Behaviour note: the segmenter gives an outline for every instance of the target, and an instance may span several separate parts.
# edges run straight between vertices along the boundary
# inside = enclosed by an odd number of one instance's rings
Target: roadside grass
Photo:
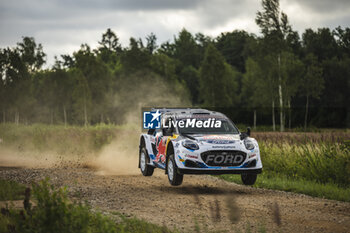
[[[0,137],[1,141],[0,146],[11,148],[21,151],[53,151],[60,155],[80,155],[87,154],[98,151],[104,146],[110,143],[120,131],[134,130],[130,125],[122,126],[101,124],[99,125],[84,127],[77,126],[51,125],[40,124],[26,125],[17,125],[9,123],[4,124],[0,124]]]
[[[272,172],[282,177],[286,176],[291,179],[303,179],[317,182],[322,184],[333,183],[340,187],[349,188],[350,186],[350,145],[346,140],[345,142],[331,143],[317,143],[295,144],[284,143],[280,144],[276,144],[268,142],[259,142],[261,157],[263,164],[263,169],[270,174]]]
[[[14,200],[18,200],[23,199],[24,195],[25,186],[19,183],[13,181],[3,180],[5,179],[0,179],[0,201]]]
[[[147,221],[136,218],[135,217],[129,218],[120,213],[116,212],[111,213],[114,215],[118,218],[118,225],[120,232],[139,232],[141,233],[146,232],[165,233],[169,233],[171,232],[176,233],[180,231],[176,230],[177,229],[171,230],[165,226],[164,225],[162,226],[147,222]]]
[[[79,201],[71,201],[68,197],[68,193],[66,188],[55,188],[50,184],[48,178],[37,184],[32,185],[33,198],[36,206],[32,207],[30,203],[30,189],[27,187],[24,197],[24,207],[22,210],[14,209],[11,207],[2,208],[0,215],[0,232],[71,232],[78,233],[89,232],[94,233],[115,232],[134,233],[153,232],[157,233],[178,232],[176,229],[171,230],[164,226],[160,226],[135,218],[128,218],[123,215],[118,213],[118,221],[116,221],[110,216],[105,215],[98,211],[94,211],[86,204]],[[9,181],[5,181],[15,187],[23,187],[15,182]],[[13,196],[9,197],[4,197],[6,201],[7,198],[13,199]]]
[[[290,178],[286,176],[270,173],[263,171],[263,173],[258,175],[257,182],[252,186],[254,187],[271,189],[304,194],[316,197],[341,201],[350,202],[350,188],[346,188],[340,187],[333,183],[327,183],[323,184],[313,181],[307,180],[300,178]],[[243,184],[239,175],[222,175],[218,177],[227,181],[233,182],[239,184]]]
[[[259,175],[257,180],[254,186],[264,188],[273,189],[306,194],[311,196],[343,201],[350,202],[350,143],[346,140],[333,143],[328,142],[290,143],[289,139],[284,141],[281,137],[280,142],[276,143],[268,140],[263,141],[259,141],[260,152],[263,165],[263,173]],[[237,183],[242,184],[240,176],[230,175],[223,175],[219,177],[225,180]]]

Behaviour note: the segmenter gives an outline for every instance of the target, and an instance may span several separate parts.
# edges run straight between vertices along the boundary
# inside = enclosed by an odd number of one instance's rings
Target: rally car
[[[253,185],[257,178],[257,174],[261,173],[262,169],[262,165],[258,143],[255,139],[250,137],[250,129],[243,133],[238,130],[231,120],[222,113],[211,111],[204,109],[153,109],[157,114],[154,119],[159,116],[162,123],[159,128],[150,128],[147,133],[141,134],[139,148],[139,168],[144,176],[151,176],[156,168],[164,169],[171,185],[176,186],[182,184],[184,174],[240,174],[242,181],[245,185]]]

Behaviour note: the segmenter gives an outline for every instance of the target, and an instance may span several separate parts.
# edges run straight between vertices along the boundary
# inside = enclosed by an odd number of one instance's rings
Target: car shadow
[[[220,187],[201,185],[195,186],[197,185],[182,185],[184,186],[175,187],[171,187],[171,186],[167,187],[163,187],[159,186],[160,191],[165,192],[182,195],[247,195],[251,194],[251,190],[247,190],[237,189],[230,187]]]

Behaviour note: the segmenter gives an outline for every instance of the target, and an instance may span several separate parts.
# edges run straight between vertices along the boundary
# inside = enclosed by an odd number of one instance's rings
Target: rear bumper
[[[262,168],[256,169],[234,169],[230,170],[216,169],[188,169],[178,168],[178,172],[181,174],[218,174],[216,175],[223,174],[259,174],[262,172]]]

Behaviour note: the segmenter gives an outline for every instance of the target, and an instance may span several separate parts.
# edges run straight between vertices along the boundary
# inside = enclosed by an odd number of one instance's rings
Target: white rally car
[[[241,174],[242,182],[247,185],[252,185],[255,183],[257,176],[262,170],[262,165],[258,143],[255,139],[250,137],[250,130],[248,129],[247,133],[241,133],[228,117],[223,114],[203,109],[157,109],[161,113],[162,125],[160,129],[149,129],[147,134],[142,134],[140,138],[139,155],[139,168],[144,176],[151,176],[155,168],[159,168],[164,169],[168,177],[170,184],[176,186],[182,183],[184,174]]]

